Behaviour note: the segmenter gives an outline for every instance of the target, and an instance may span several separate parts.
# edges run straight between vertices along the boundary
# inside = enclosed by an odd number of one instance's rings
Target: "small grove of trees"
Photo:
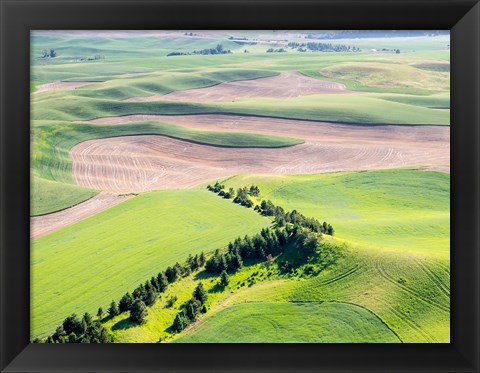
[[[291,42],[286,45],[291,48],[296,49],[299,51],[304,52],[308,50],[312,51],[331,52],[360,52],[360,48],[343,44],[336,44],[316,42],[301,43],[295,42]]]
[[[282,53],[287,52],[287,50],[283,48],[273,49],[275,48],[270,48],[266,50],[266,53]]]
[[[226,199],[232,199],[233,197],[233,202],[249,208],[253,206],[253,202],[250,198],[250,196],[258,197],[260,194],[260,190],[258,186],[253,185],[249,187],[238,188],[236,192],[231,186],[228,191],[225,191],[225,185],[220,183],[217,181],[213,186],[209,184],[207,187],[207,190],[211,191]]]
[[[200,282],[195,289],[192,295],[192,298],[190,299],[183,305],[181,310],[176,316],[173,323],[172,328],[174,331],[179,332],[183,330],[190,324],[195,321],[200,313],[206,313],[207,311],[205,304],[208,298],[207,294],[204,288],[202,283]]]
[[[209,185],[211,184],[207,185],[207,190],[211,191],[215,193],[219,193],[221,191],[225,188],[225,186],[224,184],[220,184],[217,180],[216,182],[213,186]]]
[[[57,56],[57,53],[55,49],[43,49],[41,53],[43,59],[44,58],[49,58],[49,57],[53,58]]]
[[[283,227],[288,223],[297,224],[297,223],[304,227],[306,227],[315,232],[320,233],[324,233],[333,236],[334,232],[332,225],[324,221],[322,225],[317,219],[307,217],[295,210],[285,213],[284,209],[280,206],[276,206],[269,200],[262,200],[260,204],[256,206],[254,210],[265,216],[274,216],[276,225],[278,227]]]
[[[225,50],[222,44],[216,44],[218,45],[214,48],[208,48],[197,51],[194,51],[191,53],[196,54],[207,55],[226,54],[232,53],[231,50]]]
[[[214,48],[207,48],[200,50],[195,50],[191,52],[185,52],[173,51],[167,54],[167,56],[191,55],[193,54],[196,55],[213,55],[224,54],[228,54],[232,53],[231,50],[225,50],[222,44],[216,44],[218,45]]]
[[[88,313],[85,313],[83,317],[80,319],[74,314],[66,318],[60,326],[56,329],[55,333],[49,336],[45,339],[44,343],[108,343],[113,341],[107,330],[102,325],[99,320],[93,320],[92,316]],[[38,338],[35,342],[42,342]]]

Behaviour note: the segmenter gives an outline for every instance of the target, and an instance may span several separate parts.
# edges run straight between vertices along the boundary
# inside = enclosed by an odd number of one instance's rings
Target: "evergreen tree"
[[[157,279],[153,276],[150,280],[150,284],[155,291],[158,291],[158,286]]]
[[[75,343],[77,342],[77,338],[76,334],[72,333],[68,335],[68,343]]]
[[[142,300],[136,299],[132,306],[130,310],[130,319],[134,322],[140,324],[144,322],[146,317],[148,313],[146,309],[146,305],[145,304]]]
[[[168,280],[164,273],[162,273],[162,272],[158,274],[157,279],[157,286],[158,290],[160,293],[165,291],[168,286]]]
[[[104,308],[100,307],[97,312],[97,317],[101,319],[104,313],[103,309]]]
[[[140,284],[132,293],[133,298],[135,299],[139,299],[143,300],[144,299],[146,295],[146,291],[144,285],[142,284]]]
[[[111,342],[111,338],[106,329],[102,327],[101,332],[100,330],[98,341],[99,339],[99,343],[107,343]]]
[[[82,321],[85,323],[86,327],[87,326],[91,324],[93,320],[91,315],[87,312],[83,315]],[[83,329],[86,330],[86,328]]]
[[[186,326],[187,324],[185,318],[185,316],[184,318],[180,312],[176,317],[172,326],[175,331],[178,332],[182,331]]]
[[[228,286],[229,282],[229,277],[226,271],[222,271],[220,278],[220,283],[219,281],[220,286],[224,287]]]
[[[199,267],[203,267],[201,266],[205,265],[206,260],[204,252],[203,251],[200,253],[199,260]]]
[[[119,310],[115,301],[112,301],[108,310],[108,313],[110,317],[113,317],[119,314]]]
[[[150,288],[147,293],[145,300],[145,303],[148,307],[149,306],[153,305],[156,299],[157,295],[153,288]]]
[[[192,322],[195,321],[196,318],[201,309],[202,305],[199,300],[195,299],[196,298],[192,298],[188,301],[187,301],[184,308],[186,317]]]
[[[134,300],[132,296],[128,293],[126,293],[121,299],[119,302],[119,312],[123,313],[124,312],[129,311],[134,302]]]
[[[74,313],[72,315],[68,317],[63,321],[62,328],[65,332],[67,334],[73,333],[80,334],[84,332],[84,329],[82,323],[77,317]]]
[[[199,301],[203,305],[206,301],[208,298],[207,294],[201,282],[199,282],[199,283],[195,289],[193,295],[193,297]]]

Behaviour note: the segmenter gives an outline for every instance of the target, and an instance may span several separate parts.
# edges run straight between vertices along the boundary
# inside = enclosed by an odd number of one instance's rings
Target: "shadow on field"
[[[225,289],[225,287],[220,285],[220,284],[216,283],[218,284],[215,284],[209,291],[208,289],[208,293],[220,293],[224,291]]]
[[[128,319],[124,319],[118,322],[112,326],[112,330],[123,330],[136,326],[137,324],[131,321],[127,318]]]
[[[217,277],[219,277],[219,275],[215,273],[208,272],[204,270],[196,274],[194,277],[195,280],[205,280]]]

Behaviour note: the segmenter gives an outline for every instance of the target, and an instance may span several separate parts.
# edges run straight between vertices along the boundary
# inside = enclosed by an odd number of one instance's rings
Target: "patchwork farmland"
[[[31,339],[36,342],[221,343],[442,343],[450,341],[450,62],[448,34],[382,38],[322,39],[322,32],[127,32],[58,32],[32,31],[31,124]]]

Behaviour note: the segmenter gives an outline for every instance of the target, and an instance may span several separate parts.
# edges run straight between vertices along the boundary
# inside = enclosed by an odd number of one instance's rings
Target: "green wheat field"
[[[446,343],[450,341],[450,43],[449,32],[274,31],[31,31],[31,341],[38,343]]]

